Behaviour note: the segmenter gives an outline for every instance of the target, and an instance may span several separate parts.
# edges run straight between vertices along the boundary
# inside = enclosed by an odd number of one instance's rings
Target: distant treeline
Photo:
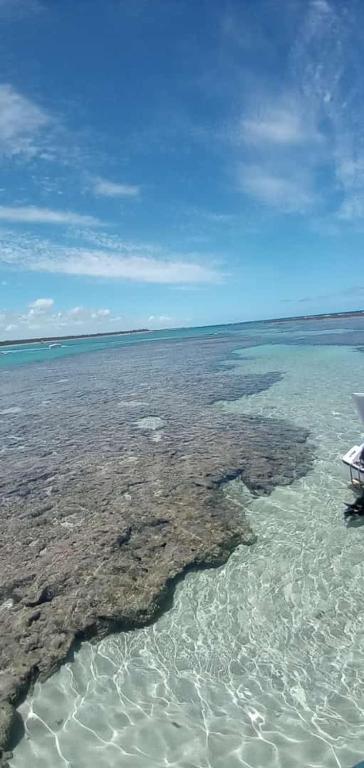
[[[140,329],[136,329],[125,331],[117,331],[76,335],[57,336],[47,337],[42,337],[0,341],[0,346],[4,346],[31,343],[44,343],[78,339],[102,337],[124,335],[149,332],[149,329],[144,328]]]

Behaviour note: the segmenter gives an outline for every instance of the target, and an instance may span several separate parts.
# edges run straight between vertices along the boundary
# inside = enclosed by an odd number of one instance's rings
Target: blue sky
[[[364,206],[364,56],[361,36],[364,23],[364,3],[356,0],[65,0],[0,0],[0,339],[119,329],[207,324],[361,308],[364,295],[363,264]]]

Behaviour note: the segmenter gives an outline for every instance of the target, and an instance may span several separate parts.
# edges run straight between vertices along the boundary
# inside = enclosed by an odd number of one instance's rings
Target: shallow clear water
[[[302,339],[324,335],[339,335],[351,334],[356,331],[363,333],[364,319],[361,315],[356,317],[321,319],[322,320],[289,321],[281,323],[273,322],[249,323],[196,327],[190,327],[131,333],[126,332],[119,335],[63,339],[57,344],[50,342],[25,342],[21,344],[7,344],[0,348],[0,370],[19,365],[26,365],[30,363],[51,362],[72,356],[76,356],[128,346],[166,340],[173,341],[180,341],[184,339],[199,339],[207,336],[234,335],[241,337],[251,337],[266,338],[271,341],[290,339],[296,334]]]
[[[128,346],[132,346],[136,344],[151,343],[155,341],[188,339],[214,335],[227,334],[227,326],[208,326],[204,327],[181,328],[131,333],[125,333],[118,335],[79,338],[71,339],[61,339],[56,346],[50,342],[31,342],[14,345],[10,343],[0,348],[0,369],[32,363],[54,361],[70,356],[86,354]],[[232,333],[235,328],[241,335],[243,326],[228,326],[228,332]]]
[[[254,498],[240,482],[231,482],[226,491],[238,505],[244,505],[259,539],[252,548],[240,547],[222,569],[191,574],[177,588],[173,608],[151,627],[110,637],[95,645],[85,644],[72,662],[44,684],[37,684],[33,694],[20,708],[26,723],[26,735],[14,752],[11,768],[65,768],[142,768],[174,766],[178,768],[300,767],[350,768],[364,756],[364,527],[346,528],[343,523],[343,502],[352,498],[339,457],[358,439],[360,429],[349,395],[362,387],[364,376],[364,355],[350,347],[264,346],[241,352],[235,358],[252,372],[285,371],[284,379],[265,392],[225,405],[229,410],[283,417],[310,430],[318,451],[314,471],[290,487],[277,488],[270,497]]]

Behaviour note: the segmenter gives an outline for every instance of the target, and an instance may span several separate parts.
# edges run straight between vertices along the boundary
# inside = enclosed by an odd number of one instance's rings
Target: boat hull
[[[349,467],[350,475],[350,481],[354,487],[359,487],[364,488],[364,464],[360,461],[360,457],[364,449],[364,443],[359,446],[353,446],[342,458],[343,463]]]

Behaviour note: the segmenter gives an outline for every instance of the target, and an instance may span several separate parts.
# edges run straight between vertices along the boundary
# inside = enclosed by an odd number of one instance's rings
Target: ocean
[[[288,423],[292,428],[290,451],[302,431],[312,451],[312,462],[299,453],[294,476],[271,477],[272,485],[261,494],[247,477],[228,471],[221,489],[228,505],[250,525],[256,539],[250,546],[237,546],[225,564],[217,568],[193,569],[177,582],[173,599],[154,621],[135,629],[125,627],[94,642],[85,639],[62,667],[44,682],[38,681],[19,708],[25,728],[14,749],[10,768],[167,768],[263,768],[350,768],[364,758],[364,525],[344,525],[343,506],[354,497],[340,456],[362,440],[362,430],[350,393],[364,389],[364,319],[358,318],[225,326],[62,342],[62,347],[26,345],[3,348],[0,358],[4,476],[9,469],[13,481],[29,464],[28,452],[40,456],[39,466],[54,459],[52,479],[38,480],[23,497],[38,500],[46,483],[49,500],[66,466],[67,450],[80,461],[97,460],[101,478],[121,436],[114,423],[127,402],[129,417],[145,434],[155,461],[170,429],[178,436],[192,430],[195,462],[203,461],[202,450],[218,439],[216,423],[230,425],[235,439],[234,424],[263,424],[268,436],[270,424]],[[200,390],[215,392],[216,380],[220,388],[201,411],[196,408]],[[205,426],[201,419],[209,419],[209,437],[198,443]],[[63,425],[65,409],[70,408],[69,424]],[[95,479],[93,494],[97,503],[99,486]],[[220,386],[234,382],[225,394]]]

